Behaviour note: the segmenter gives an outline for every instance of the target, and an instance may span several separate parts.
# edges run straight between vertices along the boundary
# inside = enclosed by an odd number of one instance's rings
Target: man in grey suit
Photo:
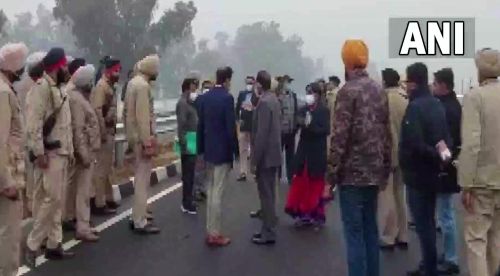
[[[259,100],[253,115],[251,142],[252,154],[252,167],[256,173],[262,216],[262,227],[261,232],[253,236],[252,242],[258,245],[271,245],[275,243],[276,239],[275,227],[277,223],[276,208],[275,210],[276,191],[275,189],[277,172],[281,164],[281,111],[280,104],[276,95],[270,91],[271,87],[271,77],[269,73],[265,71],[260,71],[257,76],[256,89],[260,95]]]

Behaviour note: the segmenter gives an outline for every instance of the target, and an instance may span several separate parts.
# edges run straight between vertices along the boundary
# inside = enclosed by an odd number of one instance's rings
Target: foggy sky
[[[393,67],[402,73],[406,65],[417,60],[407,59],[388,59],[388,18],[393,17],[476,17],[476,49],[487,47],[500,49],[500,1],[496,0],[342,0],[194,0],[198,13],[193,23],[195,39],[207,38],[212,39],[217,31],[224,31],[232,36],[240,25],[253,23],[257,21],[268,21],[273,20],[281,24],[281,29],[285,35],[298,34],[303,38],[305,54],[315,58],[324,58],[327,69],[324,77],[334,73],[343,76],[343,65],[339,55],[343,41],[348,38],[363,38],[370,48],[370,60],[375,63],[378,70],[388,67]],[[462,79],[476,79],[476,70],[472,59],[420,59],[428,64],[430,73],[444,67],[451,67],[455,70],[457,90],[460,90]],[[49,7],[54,5],[54,0],[0,0],[0,5],[10,17],[29,8],[34,11],[39,2]],[[177,0],[158,0],[160,11],[172,6]]]

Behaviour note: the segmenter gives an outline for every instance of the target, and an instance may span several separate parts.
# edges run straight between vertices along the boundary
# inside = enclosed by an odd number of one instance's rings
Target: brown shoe
[[[92,232],[84,234],[77,233],[75,236],[75,237],[77,240],[81,240],[83,242],[96,242],[100,240],[99,236],[98,236]]]
[[[229,245],[231,242],[232,241],[228,238],[221,235],[209,235],[206,241],[208,246],[215,247],[223,247]]]

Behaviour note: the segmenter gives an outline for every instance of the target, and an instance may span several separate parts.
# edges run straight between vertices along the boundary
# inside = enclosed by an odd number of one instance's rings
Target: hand
[[[1,191],[1,193],[2,195],[10,200],[15,201],[19,199],[19,194],[17,188],[13,187],[8,187]]]
[[[450,151],[446,144],[442,139],[436,146],[436,148],[438,151],[442,160],[442,161],[447,162],[451,160],[452,156]]]
[[[324,189],[322,197],[325,199],[333,199],[333,197],[332,188],[330,184],[326,184],[324,188]]]
[[[464,190],[462,193],[462,203],[466,211],[472,214],[473,212],[474,214],[474,207],[473,209],[474,200],[475,200],[473,192],[470,190]]]
[[[42,156],[38,156],[35,161],[36,166],[40,168],[41,169],[47,169],[49,166],[49,159],[47,155],[40,155]]]

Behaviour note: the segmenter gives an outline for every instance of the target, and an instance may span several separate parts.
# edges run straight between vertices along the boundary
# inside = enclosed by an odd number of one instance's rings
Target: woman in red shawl
[[[323,99],[321,86],[317,83],[310,84],[310,90],[306,96],[306,106],[299,110],[300,138],[295,158],[295,171],[288,197],[285,212],[292,216],[296,221],[296,226],[311,225],[323,225],[326,221],[324,205],[326,201],[326,186],[325,177],[327,166],[327,138],[330,133],[330,112]]]

